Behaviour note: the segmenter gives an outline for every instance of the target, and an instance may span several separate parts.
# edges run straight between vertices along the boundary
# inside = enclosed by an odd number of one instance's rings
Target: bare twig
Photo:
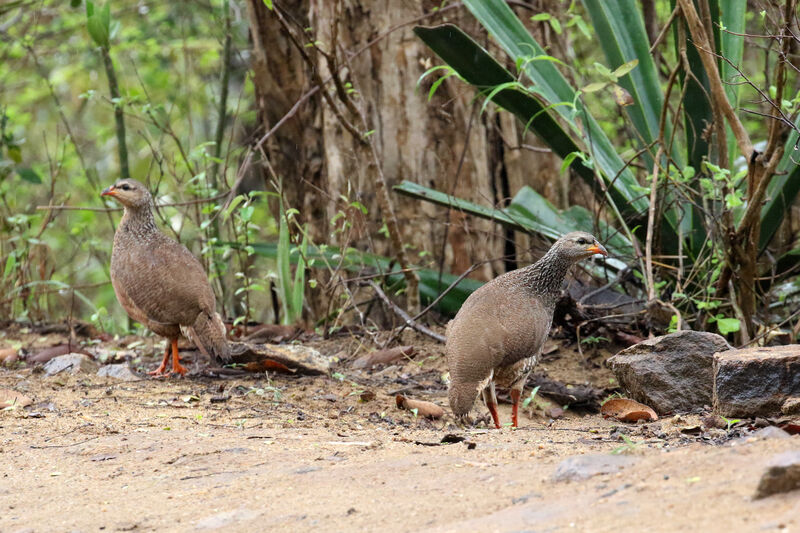
[[[677,0],[682,11],[706,71],[711,89],[719,103],[721,110],[730,126],[735,138],[741,154],[749,158],[753,152],[753,145],[744,127],[726,96],[724,88],[716,63],[711,44],[692,0]]]
[[[402,309],[389,299],[382,289],[374,282],[370,280],[368,283],[385,304],[393,311],[404,320],[405,324],[422,333],[442,343],[446,341],[445,337],[418,323],[413,319]]]
[[[660,160],[663,154],[663,144],[659,144],[653,167],[651,182],[650,201],[648,212],[648,222],[646,234],[645,253],[645,259],[648,296],[648,300],[652,300],[656,298],[653,272],[652,245],[655,223],[655,217],[658,182],[658,175]]]
[[[78,211],[111,212],[121,211],[124,208],[104,208],[77,206],[53,205],[49,205],[43,206],[36,206],[36,210]],[[175,207],[214,202],[228,195],[228,191],[208,198],[202,198],[181,202],[176,202],[161,204],[154,204],[155,208],[170,207]]]

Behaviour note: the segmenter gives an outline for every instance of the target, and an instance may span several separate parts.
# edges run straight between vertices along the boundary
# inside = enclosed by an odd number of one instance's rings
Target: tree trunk
[[[441,62],[412,32],[414,25],[452,22],[485,39],[485,33],[462,6],[440,14],[432,10],[439,2],[375,0],[347,0],[337,13],[337,1],[309,0],[280,4],[302,27],[311,28],[305,36],[330,55],[335,24],[337,56],[345,66],[338,74],[353,87],[353,101],[364,113],[389,187],[407,179],[484,205],[502,206],[524,185],[531,185],[555,203],[563,204],[568,188],[561,184],[556,157],[519,148],[522,143],[534,144],[531,134],[523,136],[513,116],[488,111],[480,116],[473,89],[453,77],[442,84],[429,103],[428,89],[437,76],[428,77],[418,89],[417,82],[426,69]],[[393,257],[390,242],[380,230],[383,224],[373,175],[358,143],[327,103],[315,96],[271,138],[267,154],[278,174],[283,176],[288,200],[314,228],[315,242],[337,244],[328,238],[333,234],[338,243]],[[508,234],[501,227],[491,222],[391,193],[410,262],[437,268],[441,260],[445,271],[462,272],[474,264],[531,246],[527,236]],[[254,45],[254,80],[263,132],[284,115],[313,83],[299,53],[291,47],[274,14],[265,8],[261,0],[250,0],[249,9]],[[486,281],[516,264],[496,261],[476,269],[472,276]],[[366,215],[350,205],[354,200],[367,207]],[[349,232],[341,231],[343,222],[340,212],[349,220]],[[427,15],[431,16],[397,29],[402,24]],[[329,74],[322,67],[319,74],[323,79]]]

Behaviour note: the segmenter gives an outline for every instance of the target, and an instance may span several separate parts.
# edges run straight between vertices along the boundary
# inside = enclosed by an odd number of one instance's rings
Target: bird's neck
[[[151,235],[158,232],[150,205],[144,206],[125,206],[124,213],[118,231],[126,235],[130,235],[141,238]]]
[[[537,294],[555,295],[559,294],[564,280],[573,262],[561,257],[557,250],[553,247],[538,261],[532,265],[523,269],[523,275],[524,285]]]

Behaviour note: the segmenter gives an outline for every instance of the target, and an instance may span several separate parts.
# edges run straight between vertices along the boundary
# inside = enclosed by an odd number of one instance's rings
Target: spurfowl
[[[606,249],[590,234],[583,232],[572,232],[561,237],[539,261],[527,267],[506,273],[485,284],[468,297],[454,319],[448,323],[446,334],[446,357],[450,374],[449,400],[453,413],[462,420],[470,411],[478,394],[482,392],[484,400],[493,418],[496,427],[500,428],[494,385],[509,389],[512,402],[512,425],[517,428],[519,400],[528,375],[537,362],[550,329],[555,305],[564,279],[572,264],[596,254],[608,255]]]
[[[187,248],[157,230],[152,211],[152,196],[142,184],[132,179],[123,179],[102,191],[102,196],[111,196],[124,206],[124,214],[115,233],[111,261],[110,276],[117,298],[130,317],[144,325],[157,334],[167,338],[168,342],[161,365],[150,374],[159,376],[168,375],[167,366],[171,346],[172,360],[171,372],[183,375],[188,371],[180,363],[177,341],[182,332],[208,357],[223,361],[230,360],[230,351],[225,335],[225,327],[215,308],[215,297],[203,267]]]

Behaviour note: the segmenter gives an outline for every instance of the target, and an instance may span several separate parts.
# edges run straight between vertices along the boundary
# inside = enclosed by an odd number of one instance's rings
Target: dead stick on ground
[[[405,324],[422,333],[442,343],[445,343],[445,337],[416,322],[402,309],[389,299],[382,289],[374,282],[370,280],[368,283],[385,304],[404,320]]]

